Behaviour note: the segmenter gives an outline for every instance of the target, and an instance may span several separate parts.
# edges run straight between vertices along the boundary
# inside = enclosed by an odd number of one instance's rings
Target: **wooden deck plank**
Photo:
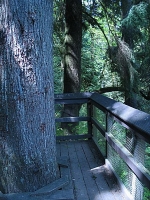
[[[69,154],[68,153],[68,146],[67,142],[60,142],[61,154],[61,156],[69,158],[68,157]]]
[[[48,198],[46,199],[49,200],[53,200],[53,199],[57,200],[61,199],[59,200],[74,200],[74,194],[72,193],[72,189],[67,189],[69,190],[58,190],[57,193],[56,193],[52,195]]]
[[[67,186],[69,182],[67,177],[63,177],[59,179],[58,179],[55,181],[39,189],[34,192],[33,192],[29,195],[32,197],[37,196],[50,195],[56,191],[58,191],[58,190],[63,188],[63,186],[64,188],[66,184]]]
[[[73,145],[77,142],[68,142],[68,146],[70,161],[71,171],[72,175],[72,179],[74,183],[74,189],[75,199],[78,200],[89,200],[89,197],[87,193],[87,189],[83,178],[81,169],[79,164],[78,159],[76,152],[75,146]]]
[[[65,189],[73,189],[72,180],[70,169],[69,157],[68,146],[67,142],[61,142],[60,146],[61,152],[61,157],[65,160],[66,160],[68,164],[68,168],[63,167],[61,168],[61,172],[62,176],[66,176],[67,175],[70,181],[68,186],[65,187]]]
[[[103,200],[103,199],[100,193],[96,183],[95,180],[95,178],[92,173],[91,173],[89,164],[85,156],[82,146],[82,142],[77,142],[79,143],[75,143],[76,152],[78,157],[79,163],[81,167],[81,169],[83,176],[86,186],[88,195],[89,195],[89,199],[92,200],[97,200],[101,199]]]

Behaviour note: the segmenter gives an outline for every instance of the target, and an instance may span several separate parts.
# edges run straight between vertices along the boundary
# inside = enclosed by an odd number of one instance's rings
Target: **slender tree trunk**
[[[1,93],[0,98],[0,118],[4,121],[0,126],[0,190],[5,193],[28,191],[33,191],[55,180],[57,176],[56,149],[55,140],[54,102],[53,82],[52,61],[52,15],[53,1],[41,0],[26,0],[22,1],[8,0],[1,0],[0,3],[0,89]]]
[[[125,93],[125,100],[126,104],[135,108],[138,108],[138,104],[135,91],[138,91],[137,86],[137,74],[136,74],[131,62],[131,59],[127,64],[127,62],[123,65],[126,65],[123,67],[126,72],[126,74],[124,74],[124,82],[125,86],[127,89]],[[129,45],[129,50],[131,50],[132,52],[134,44],[133,43],[133,27],[124,25],[122,28],[122,40]],[[123,19],[127,17],[131,8],[133,4],[134,3],[130,0],[123,0],[121,1],[122,17]]]
[[[65,21],[66,25],[65,26],[65,43],[64,41],[65,46],[64,65],[64,93],[73,93],[80,92],[80,86],[81,66],[81,53],[82,33],[82,1],[80,0],[66,0],[66,4]],[[79,106],[66,105],[64,108],[63,112],[63,116],[67,117],[68,116],[78,116],[79,114]],[[72,133],[71,126],[67,126],[67,124],[64,124],[65,128],[68,129],[68,133]]]

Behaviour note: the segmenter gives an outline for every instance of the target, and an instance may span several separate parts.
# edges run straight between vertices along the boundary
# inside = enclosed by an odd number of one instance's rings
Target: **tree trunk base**
[[[60,178],[49,184],[44,187],[41,188],[34,192],[16,193],[4,194],[0,192],[0,200],[34,200],[43,200],[44,197],[52,199],[54,198],[50,196],[54,195],[55,197],[54,199],[60,199],[57,196],[57,192],[55,196],[54,193],[61,189],[62,189],[69,184],[70,180],[69,179],[69,168],[67,163],[66,160],[62,159],[59,159],[58,164],[59,166]],[[63,168],[68,168],[68,174],[66,173],[65,175],[60,172],[63,171]],[[73,195],[73,191],[72,189],[72,193]],[[72,199],[72,198],[73,197],[69,198]]]

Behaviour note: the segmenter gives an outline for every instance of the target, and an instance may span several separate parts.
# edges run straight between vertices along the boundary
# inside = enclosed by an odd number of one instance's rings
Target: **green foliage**
[[[149,188],[144,188],[144,193],[143,200],[149,200],[150,198],[150,190],[147,189]]]
[[[150,51],[150,27],[150,14],[150,4],[146,1],[142,1],[142,2],[132,7],[128,15],[122,22],[122,26],[124,26],[128,29],[132,29],[134,33],[133,35],[134,45],[134,50],[133,48],[135,59],[135,66],[138,72],[139,76],[139,81],[140,81],[138,86],[139,90],[145,90],[146,92],[149,91],[149,81],[150,69],[149,65],[150,61],[149,57]],[[142,111],[150,112],[150,108],[146,101],[143,99],[141,99],[141,105],[140,109],[144,110]]]
[[[137,92],[142,89],[146,92],[149,90],[149,82],[150,68],[149,66],[150,60],[149,56],[150,52],[150,38],[149,36],[150,30],[149,26],[150,22],[150,5],[147,0],[143,1],[133,1],[134,4],[130,10],[128,16],[122,21],[122,12],[121,1],[117,0],[114,1],[110,0],[99,1],[87,0],[82,1],[83,5],[83,25],[82,60],[82,86],[81,84],[82,91],[94,91],[107,86],[124,86],[128,90],[128,86],[124,84],[123,77],[120,76],[119,70],[120,70],[116,63],[114,51],[111,51],[111,58],[109,57],[110,49],[117,49],[117,43],[116,38],[121,40],[122,31],[121,27],[125,26],[129,31],[129,32],[133,32],[134,48],[133,47],[134,58],[134,62],[132,62],[132,69],[135,68],[138,72],[138,80],[135,81],[137,86],[136,95],[141,109],[144,111],[150,112],[150,107],[147,101],[144,100]],[[61,63],[63,57],[64,25],[64,0],[55,0],[54,3],[54,66],[55,88],[55,93],[59,93],[63,91],[63,69]],[[110,97],[120,101],[124,101],[124,93],[113,92],[105,94]],[[85,14],[86,11],[88,15]],[[134,89],[133,87],[131,91]]]
[[[128,16],[122,21],[122,25],[131,26],[135,28],[140,27],[144,27],[148,26],[147,19],[148,21],[149,16],[147,11],[148,5],[149,7],[148,3],[142,2],[140,4],[132,6],[132,7],[129,12]]]
[[[54,20],[53,25],[54,23],[53,42],[54,40],[53,51],[53,55],[54,73],[54,92],[57,93],[62,93],[63,89],[63,74],[62,61],[64,49],[63,43],[64,39],[65,32],[64,27],[64,11],[65,13],[64,6],[64,0],[55,0],[54,3],[53,15]]]
[[[70,123],[69,125],[69,123],[66,125],[70,126],[71,129],[74,135],[83,135],[88,133],[87,124],[87,122],[78,122],[80,123],[76,126],[74,126],[74,123]],[[56,125],[56,136],[64,136],[68,135],[68,130],[63,128],[61,128],[61,124],[59,123],[58,123]]]

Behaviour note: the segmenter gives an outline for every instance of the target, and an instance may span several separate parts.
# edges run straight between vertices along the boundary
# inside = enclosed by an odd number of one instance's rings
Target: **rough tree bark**
[[[0,191],[6,193],[28,191],[33,191],[51,182],[57,178],[57,168],[56,156],[55,133],[54,110],[53,76],[52,67],[52,30],[53,1],[41,0],[23,0],[19,1],[13,0],[1,0],[0,3],[0,93],[0,119],[2,122],[0,126]]]
[[[75,93],[80,92],[80,86],[81,66],[81,53],[82,33],[82,1],[80,0],[66,0],[65,3],[66,3],[65,20],[65,39],[64,46],[65,44],[64,62],[63,60],[64,66],[64,93]],[[63,112],[63,116],[67,117],[68,116],[78,116],[79,114],[79,106],[66,105],[64,108]],[[69,130],[67,132],[72,133],[71,127],[64,123],[64,127]]]

